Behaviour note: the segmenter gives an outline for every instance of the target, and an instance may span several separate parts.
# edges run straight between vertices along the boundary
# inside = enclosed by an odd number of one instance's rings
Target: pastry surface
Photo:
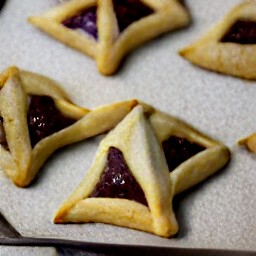
[[[135,107],[101,142],[94,161],[88,172],[78,187],[62,205],[55,216],[54,223],[73,223],[100,222],[137,229],[168,238],[178,232],[178,226],[171,203],[173,196],[189,188],[205,179],[226,165],[230,157],[230,153],[224,145],[201,134],[183,122],[159,111],[143,103]],[[167,146],[173,150],[170,162],[174,162],[177,155],[182,156],[182,160],[171,170],[168,164],[169,152],[164,152],[163,142],[168,138],[175,138],[175,143]],[[185,152],[175,145],[178,137],[183,139],[178,140],[178,144],[182,142],[181,147],[185,147]]]
[[[216,25],[207,33],[197,41],[181,50],[180,49],[180,54],[194,64],[210,70],[230,75],[252,80],[256,80],[256,1],[254,0],[244,1],[244,2],[237,6],[228,13],[223,20]]]
[[[239,145],[244,146],[246,147],[248,151],[255,153],[256,153],[256,133],[254,133],[249,136],[240,140],[238,143]]]
[[[39,16],[30,17],[29,22],[56,39],[69,46],[95,59],[97,63],[98,69],[103,75],[110,75],[116,72],[122,60],[130,51],[149,40],[169,31],[186,26],[189,22],[189,15],[185,7],[176,0],[97,0],[71,0],[56,7],[46,13]]]
[[[104,106],[91,110],[79,107],[72,103],[67,95],[55,81],[37,74],[21,70],[15,67],[11,67],[2,73],[0,77],[0,160],[0,166],[15,184],[22,187],[28,186],[46,160],[55,150],[69,144],[74,143],[105,132],[109,130],[113,127],[137,104],[137,100],[126,101]]]
[[[173,184],[174,195],[184,191],[204,180],[225,166],[230,161],[230,150],[222,143],[213,139],[194,128],[189,124],[177,118],[156,109],[142,102],[140,102],[144,107],[150,122],[155,132],[159,142],[164,152]]]
[[[86,176],[76,190],[61,207],[54,219],[55,223],[76,222],[103,222],[133,228],[154,233],[161,236],[168,237],[176,233],[178,228],[171,204],[172,196],[172,186],[167,165],[164,159],[164,155],[151,127],[144,116],[143,108],[137,105],[118,126],[107,135],[100,144],[95,160]],[[106,183],[107,179],[104,177],[106,172],[113,172],[113,168],[109,169],[111,149],[122,153],[122,161],[115,159],[119,165],[117,173],[112,174],[113,184]],[[96,193],[103,178],[105,181],[105,190],[108,185],[109,188],[101,193]],[[131,195],[127,190],[127,182],[128,184],[128,190],[133,190],[137,187],[137,195]],[[107,193],[106,198],[102,193]],[[139,197],[138,193],[143,193]],[[115,191],[116,195],[112,195]],[[108,190],[112,191],[110,194]]]

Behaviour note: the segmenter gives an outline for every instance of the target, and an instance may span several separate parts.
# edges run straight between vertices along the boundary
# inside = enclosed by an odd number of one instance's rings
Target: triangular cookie
[[[128,54],[133,49],[147,41],[165,32],[182,27],[188,24],[189,20],[189,15],[185,7],[176,0],[86,0],[72,0],[56,7],[41,16],[30,17],[29,21],[34,25],[65,44],[82,52],[96,59],[98,68],[101,73],[105,75],[112,75],[117,69],[124,56]]]
[[[22,187],[29,185],[42,165],[51,154],[60,147],[94,136],[107,131],[111,129],[124,118],[137,103],[137,100],[126,101],[105,106],[90,110],[78,107],[70,102],[65,92],[53,81],[45,77],[12,67],[0,75],[0,167],[15,184]]]
[[[256,0],[251,0],[249,1],[245,1],[230,12],[227,15],[222,21],[215,26],[203,37],[194,43],[181,50],[180,54],[193,63],[207,69],[231,75],[254,80],[256,79]]]
[[[256,132],[247,137],[240,140],[239,140],[238,144],[242,146],[245,146],[248,150],[249,151],[255,153],[256,153]]]
[[[54,221],[55,223],[76,222],[102,222],[141,230],[154,233],[160,236],[167,237],[176,233],[178,228],[171,204],[172,198],[172,186],[167,165],[161,148],[149,123],[145,117],[142,106],[137,106],[119,123],[117,127],[108,134],[101,142],[93,164],[79,186],[61,207],[57,213]]]
[[[230,158],[230,153],[227,147],[221,143],[203,134],[183,121],[160,111],[146,104],[141,102],[148,116],[150,122],[163,149],[169,169],[174,191],[173,194],[177,194],[187,189],[204,180],[211,175],[219,170],[227,164]]]

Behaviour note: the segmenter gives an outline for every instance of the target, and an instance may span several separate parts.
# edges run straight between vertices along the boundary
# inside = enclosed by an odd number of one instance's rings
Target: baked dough
[[[174,137],[182,139],[194,144],[198,145],[203,148],[201,151],[191,156],[178,165],[174,170],[170,170],[170,176],[173,183],[173,194],[175,195],[184,191],[204,180],[225,166],[230,161],[230,151],[224,144],[204,134],[182,120],[160,111],[143,102],[140,102],[143,106],[160,144],[163,148],[163,142],[174,136]],[[165,152],[166,157],[168,157],[168,152]],[[177,142],[181,144],[181,141]]]
[[[240,145],[244,146],[251,152],[256,153],[256,133],[254,133],[249,136],[240,140],[238,143]]]
[[[56,7],[42,15],[29,18],[29,22],[63,43],[95,59],[100,72],[105,75],[112,75],[117,69],[124,56],[128,54],[133,49],[147,41],[165,32],[183,27],[189,23],[189,15],[185,7],[176,0],[127,0],[118,2],[133,2],[130,7],[132,12],[136,11],[136,7],[132,6],[136,2],[152,10],[152,13],[133,22],[120,33],[117,19],[114,8],[113,0],[71,0]],[[93,12],[93,16],[97,15],[97,29],[98,37],[96,40],[94,31],[94,37],[80,31],[71,29],[63,25],[62,23],[88,9],[97,7],[97,14]]]
[[[57,149],[69,144],[80,141],[107,131],[111,129],[124,118],[137,103],[137,101],[133,100],[116,103],[91,110],[79,107],[72,103],[67,95],[56,82],[43,76],[33,73],[21,70],[15,67],[11,67],[0,75],[0,135],[0,167],[12,181],[18,186],[23,187],[28,186],[35,176],[40,168],[49,156]],[[32,144],[28,122],[29,98],[36,95],[49,98],[53,101],[58,113],[66,118],[74,120],[70,125],[43,138],[33,145]]]
[[[103,222],[151,232],[160,236],[167,237],[177,232],[178,226],[171,206],[172,192],[172,185],[170,181],[168,168],[164,158],[164,154],[159,145],[153,131],[145,117],[142,106],[136,106],[116,128],[107,135],[101,142],[93,164],[79,186],[61,207],[57,213],[54,220],[55,223],[75,222]],[[148,205],[124,198],[91,197],[91,195],[102,175],[107,162],[107,155],[110,147],[114,147],[121,150],[132,175],[133,175],[144,192],[146,199]]]
[[[204,68],[223,73],[247,79],[256,80],[256,4],[256,0],[251,0],[249,1],[245,1],[230,11],[224,19],[215,26],[205,35],[194,43],[186,47],[180,51],[181,56],[187,59],[193,63]],[[254,22],[254,28],[252,27],[249,32],[250,36],[253,37],[252,43],[243,41],[242,43],[232,42],[228,42],[226,35],[229,30],[233,28],[235,33],[240,32],[238,28],[233,27],[237,25],[236,22]]]
[[[175,118],[163,113],[140,101],[140,105],[135,107],[101,142],[95,159],[90,169],[78,187],[59,209],[54,219],[54,223],[62,223],[73,222],[77,223],[86,222],[102,222],[136,229],[153,233],[160,236],[169,237],[178,231],[178,225],[173,212],[171,203],[173,196],[187,189],[208,177],[226,164],[231,156],[228,149],[222,144],[200,133],[183,122]],[[192,157],[181,164],[170,173],[161,142],[173,135],[188,139],[204,146],[205,150]],[[113,148],[121,151],[125,160],[119,164],[115,163],[115,169],[120,172],[114,173],[109,161],[113,159],[110,153]],[[136,193],[141,193],[134,183],[129,187],[125,186],[131,178],[119,178],[127,176],[122,168],[126,165],[144,193],[145,201],[142,195],[136,197]],[[123,186],[120,192],[116,186]]]

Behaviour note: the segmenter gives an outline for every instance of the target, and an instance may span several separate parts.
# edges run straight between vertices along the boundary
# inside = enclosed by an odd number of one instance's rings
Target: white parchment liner
[[[134,51],[126,60],[122,69],[114,77],[104,77],[97,72],[94,61],[54,40],[36,29],[26,22],[26,17],[43,12],[56,4],[58,0],[23,1],[9,0],[0,14],[0,70],[13,65],[49,76],[62,84],[76,103],[89,108],[129,98],[137,98],[149,103],[162,110],[185,120],[209,135],[224,142],[231,148],[233,155],[232,163],[227,168],[182,197],[179,201],[177,216],[180,226],[178,238],[166,239],[142,232],[101,224],[53,225],[52,216],[64,199],[75,189],[90,166],[96,150],[100,137],[64,149],[55,154],[46,164],[34,185],[26,189],[20,189],[11,184],[0,169],[0,210],[22,235],[74,239],[92,242],[151,245],[170,247],[224,248],[229,249],[256,250],[256,158],[235,145],[236,141],[256,130],[256,83],[214,73],[193,66],[177,55],[177,50],[195,40],[234,6],[239,0],[213,1],[187,0],[194,21],[191,26],[180,31],[170,33],[147,44]]]

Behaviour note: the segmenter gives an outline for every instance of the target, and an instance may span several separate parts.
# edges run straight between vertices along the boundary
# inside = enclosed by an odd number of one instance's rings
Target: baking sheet
[[[30,236],[63,238],[94,242],[172,247],[184,247],[256,250],[256,179],[255,156],[236,146],[236,141],[256,130],[255,114],[256,104],[256,83],[214,73],[193,66],[177,55],[177,50],[196,39],[236,4],[238,0],[215,1],[207,0],[191,0],[187,1],[194,21],[189,28],[170,33],[142,46],[129,55],[120,71],[114,77],[104,77],[98,73],[93,60],[59,43],[36,29],[26,22],[26,17],[43,12],[57,4],[58,0],[42,0],[38,1],[24,0],[8,0],[5,7],[0,14],[0,69],[2,70],[11,65],[46,75],[60,82],[77,104],[90,108],[129,98],[138,98],[162,110],[185,120],[202,131],[228,145],[233,152],[231,164],[224,170],[179,198],[176,210],[180,231],[176,238],[166,239],[142,232],[103,224],[80,224],[54,225],[52,221],[53,215],[60,205],[77,186],[89,168],[102,136],[66,148],[58,152],[46,163],[36,181],[31,187],[24,189],[14,187],[0,169],[0,210],[22,235]]]

